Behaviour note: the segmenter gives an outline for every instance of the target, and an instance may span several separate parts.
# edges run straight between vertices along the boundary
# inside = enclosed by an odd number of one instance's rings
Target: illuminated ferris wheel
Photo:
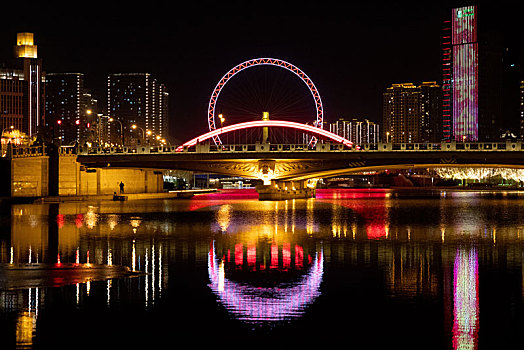
[[[214,89],[209,102],[208,111],[208,125],[210,131],[216,130],[218,125],[220,128],[224,119],[217,121],[217,117],[222,116],[220,112],[217,114],[218,102],[218,98],[220,94],[224,89],[225,85],[229,82],[231,78],[247,68],[264,66],[279,67],[291,72],[296,76],[300,78],[302,87],[305,84],[309,95],[313,97],[314,105],[314,117],[316,117],[313,123],[314,126],[321,129],[323,128],[323,108],[320,95],[312,80],[301,70],[297,67],[283,60],[272,58],[258,58],[243,62],[234,67],[225,74],[220,80]],[[213,137],[213,141],[217,146],[223,143],[218,135]],[[244,86],[237,88],[237,93],[241,93],[249,90]],[[301,105],[305,105],[304,101],[300,102],[297,100],[288,104]],[[310,139],[310,144],[315,145],[317,140],[315,137]],[[244,101],[249,100],[243,96],[236,99]],[[304,115],[304,113],[297,113],[295,109],[294,115]],[[279,81],[273,85],[282,85]],[[288,88],[287,93],[294,88]],[[288,101],[293,99],[287,96]],[[273,90],[271,95],[276,95]],[[247,112],[245,106],[243,112]],[[261,116],[261,112],[256,115]],[[250,83],[253,83],[252,78]]]

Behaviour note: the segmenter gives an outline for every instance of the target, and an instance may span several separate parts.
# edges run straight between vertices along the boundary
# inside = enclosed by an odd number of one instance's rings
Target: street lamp
[[[113,118],[109,118],[108,121],[110,122],[117,121],[120,125],[121,142],[122,148],[124,145],[124,139],[123,128],[122,123],[118,120]]]
[[[6,130],[10,130],[11,133],[14,129],[14,126],[12,125],[8,128],[3,129],[1,135],[0,133],[0,138],[4,138],[4,134]]]
[[[386,143],[389,143],[389,138],[390,132],[388,132],[390,131],[386,132]]]
[[[224,116],[222,115],[224,114],[219,114],[218,116],[220,120],[221,126],[221,132],[222,134],[223,124],[225,120]]]
[[[3,135],[6,130],[8,130],[12,131],[14,128],[14,127],[12,124],[9,128],[5,128],[2,130],[2,134],[0,135]]]
[[[137,128],[141,130],[142,131],[142,135],[145,142],[145,132],[143,128],[139,127],[135,124],[134,124],[130,127],[134,130],[138,129]]]

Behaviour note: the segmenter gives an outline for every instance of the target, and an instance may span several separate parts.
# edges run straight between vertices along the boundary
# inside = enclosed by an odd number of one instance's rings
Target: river
[[[317,190],[317,198],[282,201],[259,201],[254,190],[229,190],[182,199],[130,201],[67,202],[56,204],[15,204],[4,208],[0,216],[0,309],[0,336],[2,348],[140,348],[169,348],[204,345],[244,347],[261,346],[342,346],[346,348],[459,349],[524,348],[523,330],[524,263],[524,193],[508,191],[401,191],[385,189]],[[83,273],[70,275],[80,267]]]

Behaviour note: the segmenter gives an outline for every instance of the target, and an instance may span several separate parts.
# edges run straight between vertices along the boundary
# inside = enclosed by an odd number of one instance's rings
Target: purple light
[[[315,254],[315,260],[308,273],[302,279],[291,286],[282,284],[274,287],[257,287],[234,282],[226,278],[224,270],[217,259],[213,241],[208,254],[208,272],[210,280],[210,287],[225,307],[240,320],[247,322],[257,323],[281,321],[288,319],[300,317],[307,306],[311,304],[320,294],[320,285],[322,281],[323,269],[323,256],[322,251]]]
[[[478,290],[478,255],[476,249],[473,248],[469,249],[459,248],[456,254],[454,266],[454,309],[453,338],[453,349],[473,349],[477,348],[478,342],[479,311]]]
[[[453,135],[455,140],[460,141],[478,141],[478,49],[476,27],[476,6],[470,6],[454,9],[452,25],[453,62]]]

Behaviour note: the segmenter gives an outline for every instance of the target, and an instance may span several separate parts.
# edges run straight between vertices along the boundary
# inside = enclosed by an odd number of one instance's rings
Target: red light
[[[241,267],[243,264],[243,245],[240,243],[239,243],[235,245],[235,264],[238,266],[236,267]]]
[[[301,269],[303,266],[303,258],[304,260],[303,252],[303,248],[297,245],[295,245],[295,264],[296,268]]]
[[[256,245],[252,244],[250,244],[247,249],[247,256],[248,266],[253,270],[257,269],[256,268]]]
[[[65,218],[63,214],[58,214],[57,217],[57,223],[59,228],[62,228],[63,227],[65,222]]]
[[[270,120],[268,121],[256,121],[240,123],[228,126],[208,132],[185,143],[177,148],[177,151],[182,151],[184,146],[192,146],[198,143],[219,135],[225,133],[248,128],[257,127],[282,127],[295,129],[310,132],[330,139],[350,147],[354,146],[352,142],[338,135],[323,129],[309,125],[294,122],[274,120]]]
[[[90,123],[87,123],[87,128],[90,128]]]
[[[57,124],[60,125],[61,125],[62,121],[61,120],[57,120]]]
[[[75,123],[77,125],[81,124],[80,123],[80,120],[76,120]]]
[[[289,268],[291,263],[291,258],[290,243],[286,242],[284,243],[283,244],[282,252],[283,268],[285,269]]]
[[[273,269],[278,267],[278,246],[275,244],[274,243],[271,247],[271,263],[270,268],[272,268]]]

